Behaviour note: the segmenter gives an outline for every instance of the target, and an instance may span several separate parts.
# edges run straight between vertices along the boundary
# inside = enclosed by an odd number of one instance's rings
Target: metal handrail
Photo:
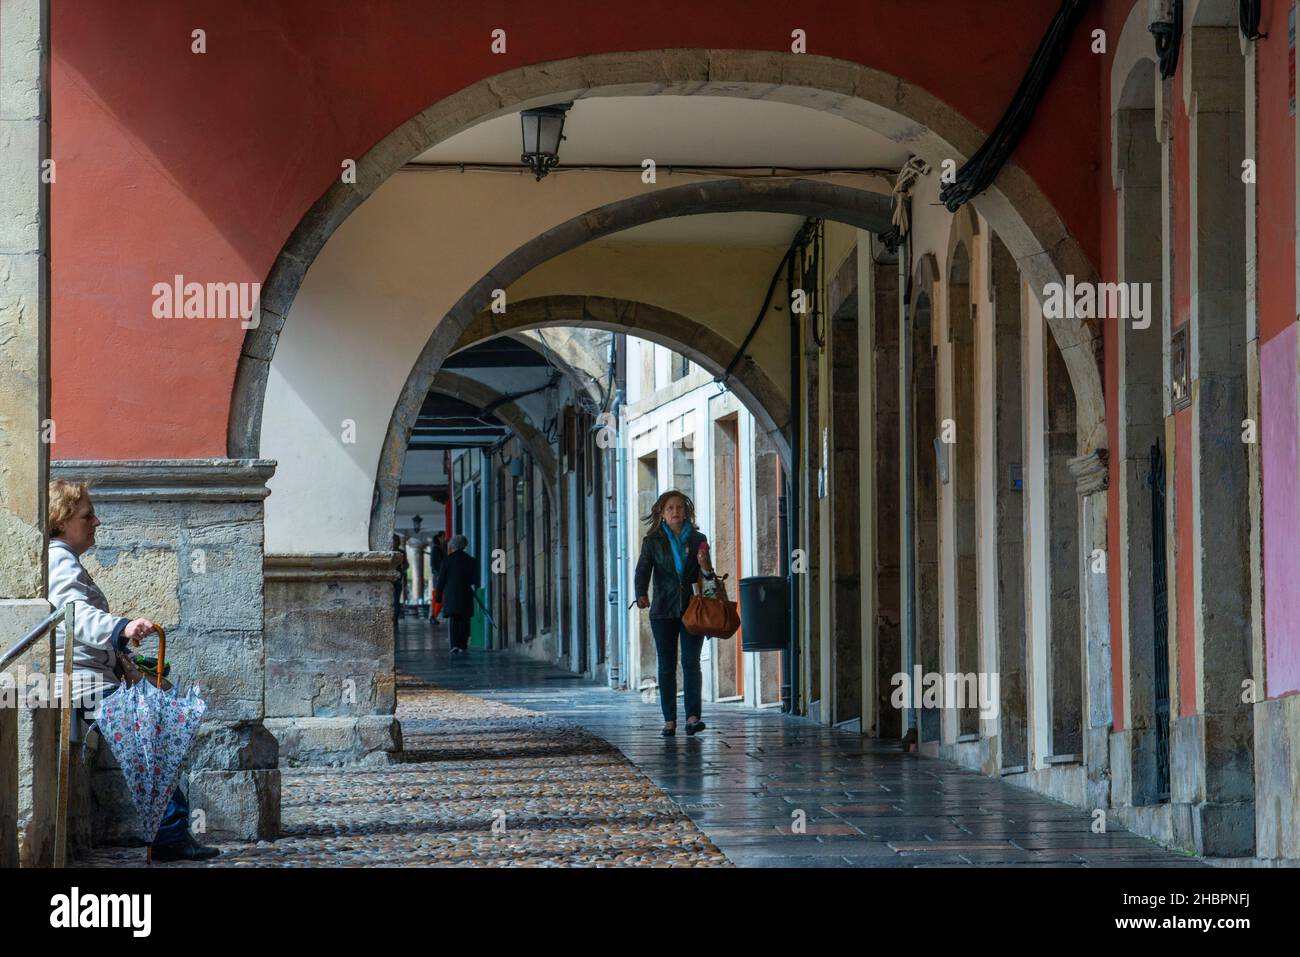
[[[73,685],[72,686],[75,627],[74,601],[70,601],[41,621],[0,658],[0,671],[4,670],[37,642],[46,632],[50,632],[49,668],[52,677],[54,672],[56,638],[51,629],[62,620],[66,623],[64,641],[64,654],[60,704],[60,737],[54,830],[54,845],[53,866],[61,868],[66,866],[67,850],[67,818],[70,794],[69,779],[70,775]]]
[[[2,671],[15,661],[40,639],[49,628],[56,624],[64,617],[67,607],[66,605],[53,612],[40,622],[13,646],[0,657],[0,671]]]

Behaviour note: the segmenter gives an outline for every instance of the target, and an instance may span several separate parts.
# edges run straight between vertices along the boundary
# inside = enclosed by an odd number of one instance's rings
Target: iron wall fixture
[[[1151,21],[1148,29],[1153,34],[1162,79],[1170,79],[1176,71],[1179,57],[1183,26],[1183,0],[1151,0]]]
[[[523,111],[520,115],[523,150],[520,161],[531,168],[539,182],[558,162],[559,143],[565,139],[563,132],[567,112],[573,106],[572,101]]]

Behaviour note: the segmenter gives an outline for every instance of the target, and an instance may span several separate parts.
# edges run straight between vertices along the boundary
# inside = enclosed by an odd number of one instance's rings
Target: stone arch
[[[599,356],[595,351],[572,335],[563,337],[543,334],[541,328],[508,334],[507,337],[527,345],[544,356],[568,378],[576,391],[584,396],[595,405],[599,405],[604,398],[604,357]],[[463,348],[458,344],[456,352]]]
[[[408,160],[462,130],[482,121],[531,106],[594,95],[686,94],[768,99],[831,112],[905,143],[919,156],[936,166],[949,157],[963,162],[980,147],[985,134],[961,114],[924,89],[886,72],[836,58],[759,51],[680,49],[597,54],[526,66],[487,78],[433,104],[406,122],[357,159],[355,183],[334,182],[302,219],[279,253],[262,287],[260,324],[247,332],[237,371],[228,432],[228,452],[235,457],[255,457],[259,452],[263,397],[276,340],[308,268],[343,220]],[[1069,274],[1091,281],[1097,271],[1066,224],[1032,178],[1014,162],[1007,163],[992,186],[972,202],[999,232],[1036,290]],[[1080,401],[1082,450],[1105,446],[1105,411],[1095,329],[1089,324],[1054,319],[1051,323]],[[460,330],[452,330],[448,342],[435,332],[438,350],[450,347]]]
[[[912,476],[909,486],[913,554],[910,602],[910,635],[904,637],[913,647],[913,666],[920,666],[923,674],[944,672],[941,651],[940,609],[939,506],[941,491],[935,454],[939,413],[934,330],[935,298],[941,289],[939,267],[933,253],[922,256],[915,267],[909,314],[911,318],[910,341],[908,345],[910,382],[909,389]],[[940,710],[925,707],[918,712],[919,741],[938,743],[941,737]]]
[[[1135,94],[1129,90],[1137,68],[1145,61],[1154,69],[1156,62],[1154,46],[1149,29],[1149,11],[1146,3],[1135,2],[1127,17],[1118,40],[1115,45],[1110,70],[1110,104],[1112,119],[1126,96],[1130,98]],[[1154,106],[1157,84],[1162,83],[1157,74],[1153,75],[1150,90],[1151,101]],[[1117,138],[1111,136],[1113,170],[1117,157]]]
[[[892,226],[890,199],[882,194],[833,184],[793,178],[758,180],[732,179],[689,184],[616,201],[564,222],[519,247],[473,285],[434,328],[408,376],[393,411],[380,456],[371,515],[370,540],[374,548],[391,537],[388,527],[399,481],[401,456],[428,385],[467,326],[491,304],[493,290],[506,288],[543,262],[595,239],[648,221],[700,213],[735,212],[781,212],[834,220],[873,232],[883,232]],[[690,320],[682,329],[682,341],[671,339],[672,347],[690,349],[691,357],[707,367],[711,362],[701,340],[714,354],[731,356],[740,348]],[[788,445],[770,414],[764,424],[774,445],[788,457]],[[738,366],[748,378],[754,360],[744,357]],[[754,410],[767,407],[764,401],[755,400]],[[711,363],[720,370],[727,360]],[[768,395],[780,395],[774,385]]]
[[[554,451],[544,435],[532,421],[528,414],[516,403],[508,401],[497,406],[493,413],[516,434],[532,456],[543,476],[552,502],[556,501],[556,484],[558,465]],[[443,370],[432,379],[427,391],[459,399],[480,407],[485,407],[500,400],[504,394],[486,384],[467,376]],[[397,463],[399,475],[402,462],[399,455]]]
[[[575,295],[537,297],[512,303],[504,315],[482,310],[463,331],[456,349],[508,332],[557,326],[578,326],[624,332],[675,349],[716,376],[721,373],[738,348],[701,323],[677,313],[651,304],[593,296]],[[789,423],[789,401],[764,369],[752,361],[741,361],[728,384],[755,417],[759,426],[782,456],[783,467],[789,468],[789,443],[785,433]]]

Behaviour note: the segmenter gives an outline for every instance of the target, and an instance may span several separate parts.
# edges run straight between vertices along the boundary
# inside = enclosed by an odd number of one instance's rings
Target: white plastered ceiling
[[[271,364],[263,410],[261,454],[278,462],[266,508],[266,549],[270,553],[366,550],[378,462],[395,403],[433,327],[479,278],[535,236],[591,209],[653,190],[726,177],[726,172],[663,174],[665,164],[875,168],[897,166],[906,155],[898,145],[839,116],[779,103],[725,98],[660,96],[641,98],[591,98],[574,106],[561,162],[637,166],[649,154],[661,167],[654,185],[643,184],[639,172],[568,170],[535,182],[530,173],[445,170],[407,171],[392,177],[338,228],[309,269],[288,316]],[[794,233],[799,217],[739,213],[684,217],[629,229],[620,241],[722,246],[783,246]],[[518,116],[481,123],[417,158],[422,162],[493,163],[518,161]],[[817,179],[855,188],[888,191],[887,179],[839,172]],[[671,286],[671,275],[656,280]]]

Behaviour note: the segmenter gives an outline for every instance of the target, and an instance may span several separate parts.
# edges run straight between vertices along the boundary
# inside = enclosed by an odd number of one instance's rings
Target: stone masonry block
[[[354,718],[267,718],[265,724],[279,740],[282,766],[339,766],[357,764],[389,763],[390,755],[401,750],[400,724],[390,716],[363,716]]]
[[[272,840],[278,836],[281,789],[280,770],[242,771],[201,770],[190,773],[187,794],[191,809],[191,825],[196,837],[210,841],[239,840],[245,841]]]

